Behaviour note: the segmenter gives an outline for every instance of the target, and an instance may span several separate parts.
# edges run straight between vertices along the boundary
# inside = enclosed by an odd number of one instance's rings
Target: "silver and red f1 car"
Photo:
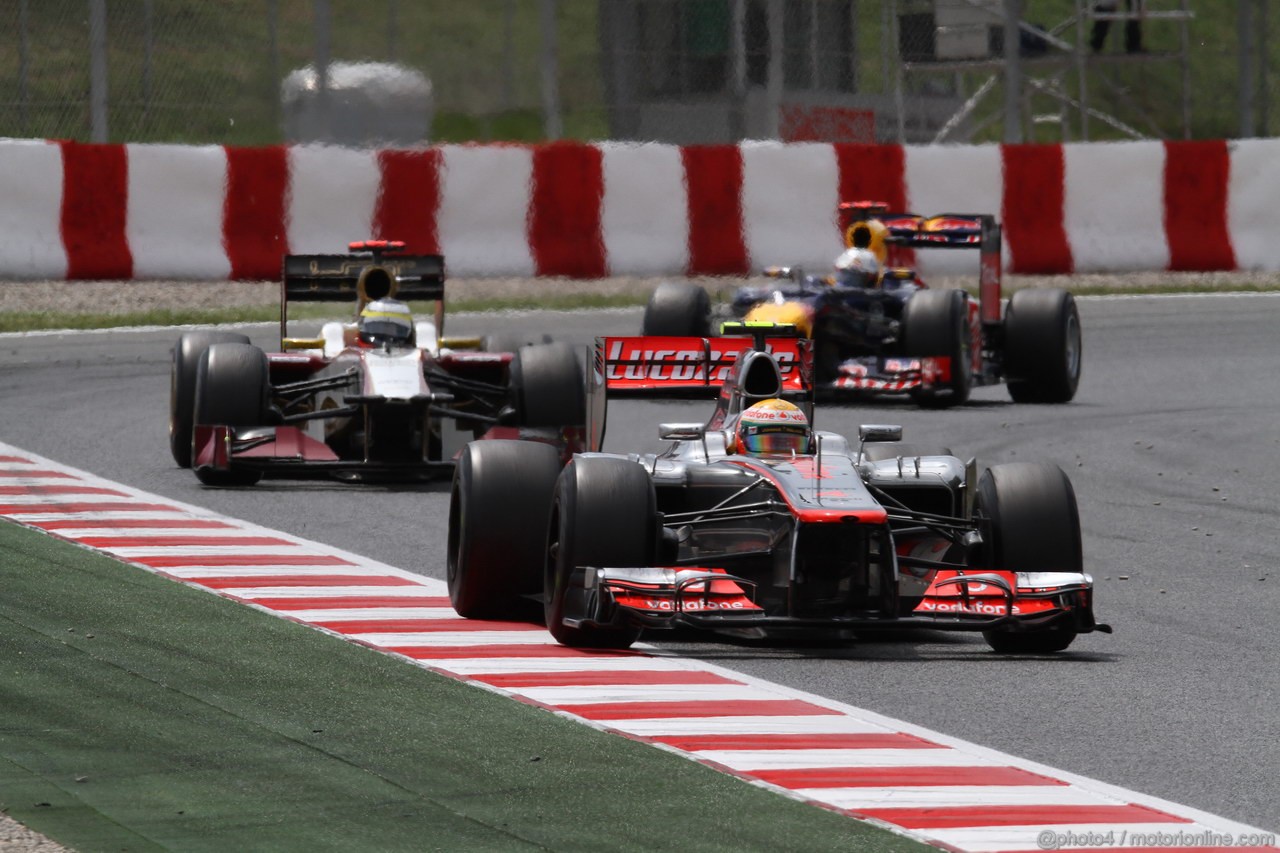
[[[769,283],[741,287],[724,310],[714,311],[706,290],[690,283],[673,282],[660,285],[649,301],[641,330],[647,335],[709,335],[716,314],[756,322],[793,324],[814,341],[815,371],[819,389],[841,394],[907,394],[922,405],[949,406],[966,402],[973,387],[1004,382],[1015,402],[1063,403],[1074,398],[1081,372],[1082,337],[1073,295],[1062,289],[1024,289],[1003,300],[1001,277],[1001,228],[991,214],[946,214],[928,217],[891,211],[878,202],[849,202],[839,206],[847,247],[866,249],[878,259],[879,275],[850,284],[840,275],[809,275],[797,268],[769,268]],[[961,289],[929,289],[907,262],[910,251],[925,249],[978,250],[980,260],[978,299]]]
[[[265,475],[297,477],[331,475],[346,479],[421,478],[452,469],[457,452],[475,438],[513,438],[541,440],[566,457],[581,446],[585,414],[585,389],[577,357],[567,344],[524,345],[505,338],[444,338],[444,258],[400,253],[404,245],[390,240],[351,243],[351,254],[285,256],[281,289],[280,352],[265,353],[242,335],[215,330],[184,333],[174,347],[171,378],[170,443],[174,460],[209,485],[250,485]],[[357,323],[327,322],[315,338],[288,337],[289,304],[302,301],[355,302],[357,318],[368,304],[388,300],[434,302],[431,319],[412,320],[407,304],[397,304],[405,336],[397,341],[358,333]]]
[[[694,628],[736,636],[831,634],[837,637],[908,627],[979,632],[1000,653],[1042,653],[1064,650],[1080,633],[1111,630],[1093,619],[1093,580],[1084,572],[1079,523],[1073,487],[1057,465],[1023,463],[994,465],[978,476],[975,461],[963,462],[948,450],[903,444],[900,426],[863,425],[856,444],[833,432],[815,432],[805,451],[763,456],[735,451],[734,427],[750,406],[764,399],[787,399],[813,419],[811,340],[769,337],[759,328],[754,341],[739,337],[599,338],[589,398],[590,452],[578,454],[564,468],[551,448],[516,442],[475,442],[466,447],[455,473],[448,536],[448,584],[454,608],[466,618],[516,618],[526,598],[542,597],[546,625],[560,642],[576,647],[625,648],[645,629]],[[659,454],[600,453],[607,395],[668,392],[717,394],[716,407],[706,423],[661,424],[659,433],[672,444]],[[499,542],[488,534],[498,524],[507,533]]]

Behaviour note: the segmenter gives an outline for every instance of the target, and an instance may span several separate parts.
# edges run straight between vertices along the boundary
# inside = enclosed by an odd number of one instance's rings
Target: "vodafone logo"
[[[748,608],[748,603],[740,599],[724,601],[695,599],[688,599],[681,602],[681,610],[685,612],[693,612],[711,610],[741,610]],[[647,609],[657,611],[675,611],[674,602],[669,599],[645,599],[644,604]]]
[[[975,602],[964,604],[958,601],[952,602],[945,602],[924,600],[917,610],[925,612],[952,613],[997,616],[1005,615],[1006,609],[1005,605],[982,602]],[[1015,604],[1012,611],[1013,615],[1020,615],[1023,611]]]

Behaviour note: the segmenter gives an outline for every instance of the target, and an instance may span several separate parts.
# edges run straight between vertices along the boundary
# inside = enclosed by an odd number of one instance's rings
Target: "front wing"
[[[257,471],[269,476],[284,478],[302,478],[341,474],[366,477],[423,479],[453,470],[457,453],[442,459],[400,459],[384,460],[344,458],[335,453],[328,445],[309,436],[301,428],[289,426],[240,428],[225,426],[197,425],[194,431],[193,469],[197,471]],[[585,448],[585,430],[581,427],[525,427],[493,426],[477,440],[508,439],[544,442],[556,446],[564,462]]]
[[[625,568],[582,567],[572,572],[566,598],[566,623],[574,627],[615,625],[619,619],[641,626],[653,628],[687,627],[708,630],[778,629],[835,630],[899,630],[907,628],[964,631],[1010,630],[1034,631],[1069,624],[1081,633],[1111,630],[1095,622],[1092,609],[1092,579],[1086,574],[1070,572],[938,572],[921,600],[908,615],[870,613],[863,615],[811,618],[766,613],[753,599],[753,583],[714,568],[676,567]]]

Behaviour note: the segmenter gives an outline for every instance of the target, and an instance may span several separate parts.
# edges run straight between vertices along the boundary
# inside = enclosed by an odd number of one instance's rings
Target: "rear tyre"
[[[519,424],[532,427],[583,426],[586,421],[585,382],[574,348],[564,342],[520,347],[511,363],[510,378]]]
[[[469,443],[458,459],[452,487],[448,527],[447,556],[447,584],[453,608],[464,618],[516,619],[526,611],[529,597],[540,592],[552,498],[561,468],[560,456],[552,445],[529,441],[488,440]]]
[[[204,351],[198,366],[193,411],[194,424],[239,427],[261,426],[266,420],[269,386],[267,357],[260,348],[247,343],[226,342],[213,344]],[[203,484],[214,486],[252,485],[262,478],[260,471],[197,469],[195,474]]]
[[[226,342],[249,343],[249,338],[241,334],[217,331],[196,331],[182,334],[172,350],[169,428],[169,437],[171,453],[179,467],[190,468],[192,463],[192,451],[193,409],[195,398],[195,389],[200,358],[206,349],[213,344]]]
[[[1072,294],[1061,289],[1017,290],[1010,300],[1005,319],[1005,359],[1009,393],[1014,402],[1047,403],[1066,403],[1074,398],[1080,380],[1082,360],[1082,337],[1078,311]]]
[[[938,408],[962,404],[969,399],[972,386],[972,342],[968,313],[968,296],[963,290],[923,290],[914,294],[905,304],[902,322],[905,354],[911,358],[946,357],[950,360],[950,378],[944,385],[918,390],[912,395],[919,405]]]
[[[1074,491],[1065,473],[1055,465],[1031,463],[1013,463],[993,466],[979,480],[976,508],[978,514],[991,520],[991,541],[988,545],[989,563],[985,568],[1006,571],[1036,572],[1040,571],[1083,572],[1083,563],[1079,517]],[[1070,626],[1031,632],[996,630],[983,632],[984,638],[997,653],[1036,654],[1065,650],[1077,636],[1076,627]]]
[[[621,616],[607,626],[565,626],[565,618],[582,618],[585,610],[585,591],[569,583],[576,567],[640,567],[653,565],[657,555],[658,533],[655,493],[647,471],[629,459],[578,456],[564,469],[557,482],[550,523],[550,532],[544,576],[544,601],[546,626],[562,645],[588,648],[621,649],[629,647],[639,637],[640,629],[626,623]]]
[[[694,336],[705,337],[710,334],[710,301],[707,292],[703,287],[684,282],[666,282],[659,285],[652,295],[646,308],[642,323],[642,334],[661,336]]]

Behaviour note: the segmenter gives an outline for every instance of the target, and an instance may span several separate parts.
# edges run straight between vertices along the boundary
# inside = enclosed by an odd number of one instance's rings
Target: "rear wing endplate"
[[[855,222],[870,219],[878,220],[887,230],[886,242],[891,245],[911,249],[976,249],[980,252],[979,297],[981,320],[986,323],[998,323],[1001,318],[1002,229],[995,216],[988,214],[966,213],[947,213],[931,216],[889,211],[883,202],[843,202],[839,205],[842,231]]]

